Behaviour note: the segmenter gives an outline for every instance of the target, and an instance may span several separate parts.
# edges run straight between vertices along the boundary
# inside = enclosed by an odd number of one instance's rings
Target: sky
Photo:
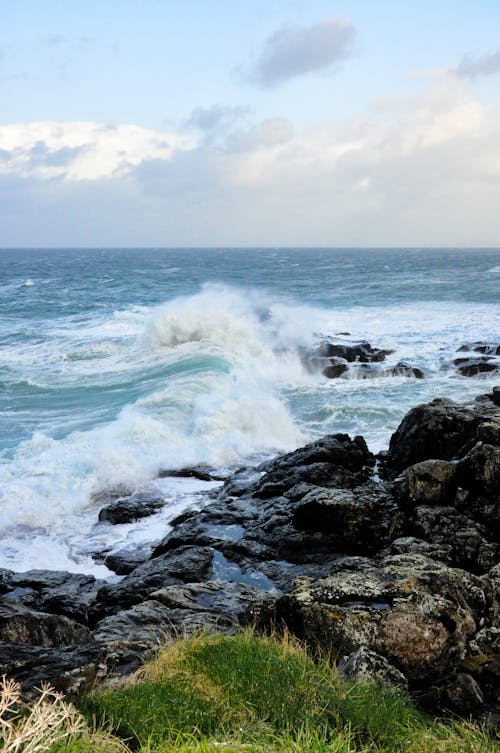
[[[422,0],[418,3],[381,0],[140,0],[0,0],[0,247],[171,246],[500,246],[500,2],[496,0]]]

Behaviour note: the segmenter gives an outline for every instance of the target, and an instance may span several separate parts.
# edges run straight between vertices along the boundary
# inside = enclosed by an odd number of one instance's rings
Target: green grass
[[[341,679],[327,660],[313,662],[301,645],[290,639],[257,637],[249,631],[233,636],[201,636],[171,643],[135,677],[127,680],[121,687],[96,692],[81,701],[80,710],[96,729],[107,729],[108,733],[89,733],[52,749],[49,753],[117,753],[126,749],[145,753],[498,753],[498,744],[477,726],[465,723],[436,722],[415,709],[406,697],[371,684],[353,684]]]

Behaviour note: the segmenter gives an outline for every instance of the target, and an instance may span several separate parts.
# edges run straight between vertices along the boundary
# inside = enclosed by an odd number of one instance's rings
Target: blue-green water
[[[461,400],[491,389],[495,378],[467,379],[445,368],[462,342],[500,337],[500,250],[219,249],[153,249],[75,250],[0,250],[0,529],[4,532],[1,565],[21,567],[46,564],[45,543],[60,552],[48,564],[67,566],[68,551],[77,568],[87,567],[82,540],[94,530],[91,494],[122,482],[132,487],[150,482],[159,469],[199,463],[230,467],[253,457],[295,447],[307,439],[332,431],[363,433],[374,450],[382,449],[405,412],[413,405],[441,394]],[[324,335],[345,332],[395,350],[387,365],[403,360],[426,371],[423,381],[398,377],[329,380],[305,370],[299,353]],[[26,556],[26,541],[30,542],[32,556]]]

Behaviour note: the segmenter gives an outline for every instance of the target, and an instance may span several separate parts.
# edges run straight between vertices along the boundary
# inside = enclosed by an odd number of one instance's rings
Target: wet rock
[[[402,509],[409,510],[418,505],[431,505],[438,504],[445,505],[453,501],[457,488],[456,467],[451,461],[430,459],[416,464],[404,470],[400,476],[395,479],[393,487],[394,495]]]
[[[370,477],[374,459],[362,437],[356,437],[352,440],[347,434],[337,434],[327,436],[302,448],[262,464],[258,469],[265,473],[260,480],[246,492],[263,499],[281,495],[292,487],[302,482],[325,486],[342,486],[351,487],[363,482]]]
[[[94,622],[102,618],[133,606],[148,598],[151,593],[167,585],[206,580],[210,577],[213,557],[213,550],[201,547],[180,547],[174,550],[150,560],[136,568],[119,582],[105,585],[99,590],[97,600],[92,612]]]
[[[142,518],[150,516],[154,514],[164,507],[165,501],[163,497],[155,497],[146,494],[123,498],[119,498],[100,510],[99,517],[100,522],[106,521],[114,525],[134,522]]]
[[[89,616],[96,601],[98,592],[105,582],[96,580],[93,576],[81,574],[74,574],[66,572],[42,570],[34,570],[21,573],[13,573],[6,577],[4,583],[8,589],[5,594],[2,601],[14,599],[32,609],[57,615],[63,615],[85,625],[89,625]]]
[[[194,478],[203,481],[222,481],[227,477],[228,473],[222,473],[216,469],[205,465],[201,465],[180,469],[162,469],[158,474],[158,478]]]
[[[125,547],[117,551],[98,556],[109,569],[118,575],[126,575],[130,573],[139,566],[143,564],[150,559],[154,547],[142,545],[143,546],[133,546]]]
[[[91,634],[88,628],[64,616],[33,611],[13,600],[9,602],[5,600],[0,605],[0,641],[9,642],[15,644],[21,643],[47,647],[55,647],[75,645],[91,640]]]
[[[457,367],[457,372],[466,377],[472,377],[484,374],[500,371],[500,364],[491,358],[492,357],[482,357],[463,359],[455,359],[454,363]]]
[[[332,550],[340,552],[372,554],[400,534],[402,527],[402,517],[393,499],[382,486],[372,485],[353,490],[331,489],[316,489],[307,493],[295,506],[292,520],[294,527],[300,530],[320,532],[328,536]]]
[[[465,344],[459,347],[457,352],[471,351],[478,352],[482,353],[486,355],[500,355],[500,344],[492,342],[483,342],[479,341]]]
[[[489,398],[479,399],[463,406],[447,399],[439,398],[427,404],[420,405],[409,411],[391,438],[388,452],[384,460],[384,472],[391,477],[395,477],[406,468],[424,460],[431,459],[451,460],[459,457],[461,452],[469,446],[472,441],[477,441],[483,426],[496,426],[500,425],[500,411]]]
[[[328,359],[328,364],[323,368],[322,373],[325,377],[330,378],[337,378],[345,374],[348,370],[348,363],[345,359],[335,358],[337,359]]]
[[[105,661],[101,647],[94,643],[89,643],[71,648],[48,648],[0,641],[0,675],[5,675],[21,683],[23,690],[27,692],[39,687],[45,682],[71,696],[91,689],[98,680],[105,678],[111,667]]]
[[[423,371],[417,367],[414,367],[404,362],[398,362],[395,366],[388,369],[386,373],[392,376],[396,376],[411,377],[418,379],[424,379],[425,376]]]
[[[386,356],[394,351],[375,348],[372,347],[370,343],[366,341],[350,344],[329,340],[322,343],[318,349],[317,354],[324,357],[332,357],[341,358],[351,363],[358,361],[361,363],[378,362],[385,360]]]

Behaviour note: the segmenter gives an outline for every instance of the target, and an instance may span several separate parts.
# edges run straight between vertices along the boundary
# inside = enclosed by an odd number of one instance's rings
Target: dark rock
[[[227,477],[227,473],[223,473],[209,466],[201,465],[192,467],[180,469],[162,469],[158,474],[158,478],[166,478],[170,477],[179,478],[194,478],[203,481],[222,481]]]
[[[478,710],[484,704],[484,697],[480,687],[476,681],[470,674],[461,672],[450,676],[445,685],[446,701],[447,705],[460,714],[464,715],[468,715]]]
[[[325,357],[332,357],[341,358],[351,363],[358,361],[362,363],[379,362],[385,360],[386,356],[394,351],[374,348],[366,341],[351,344],[329,341],[322,342],[318,349],[318,355]]]
[[[348,364],[346,360],[342,359],[334,359],[330,359],[328,364],[322,371],[323,375],[328,378],[337,378],[339,377],[348,371]]]
[[[71,648],[48,648],[0,641],[0,675],[5,675],[18,681],[25,692],[38,688],[45,682],[71,696],[92,688],[98,680],[102,679],[109,673],[110,665],[106,663],[101,646],[93,642]]]
[[[471,351],[478,352],[488,355],[500,355],[500,345],[496,343],[491,342],[487,343],[483,342],[471,342],[463,345],[459,347],[457,352]]]
[[[454,362],[457,367],[457,371],[462,375],[466,377],[470,377],[493,372],[500,371],[500,364],[494,361],[489,357],[476,357],[478,358],[460,359],[456,359]]]
[[[3,600],[13,598],[30,608],[39,611],[59,615],[63,615],[88,626],[90,613],[96,601],[98,592],[106,581],[97,581],[94,576],[64,572],[41,570],[34,570],[21,573],[11,574],[8,579],[9,590],[4,595]]]
[[[411,366],[403,362],[399,362],[396,366],[389,368],[386,373],[395,376],[413,377],[417,379],[423,379],[425,375],[423,371],[416,367]]]
[[[33,611],[13,600],[9,602],[5,600],[0,605],[0,641],[16,644],[22,643],[48,647],[68,646],[87,642],[92,639],[88,628],[64,616]]]
[[[154,514],[164,507],[166,501],[161,497],[153,497],[149,495],[139,495],[126,498],[121,498],[116,500],[102,509],[99,514],[99,521],[105,521],[114,525],[134,522],[139,519],[150,516]]]
[[[400,476],[395,479],[393,487],[395,497],[402,509],[409,510],[418,505],[432,505],[437,504],[444,505],[451,503],[454,499],[457,487],[456,472],[456,467],[451,461],[429,459],[416,464],[404,470]]]
[[[478,494],[488,496],[497,495],[500,491],[500,447],[496,447],[479,441],[458,464],[458,476],[459,482],[462,487]]]
[[[492,400],[495,405],[500,407],[500,386],[495,386],[497,387],[493,387],[492,394]]]
[[[98,593],[98,599],[93,609],[93,620],[97,620],[133,606],[149,598],[151,593],[167,585],[206,580],[210,577],[213,557],[213,549],[199,547],[181,547],[150,560],[137,568],[119,582],[103,586]]]
[[[384,460],[384,470],[387,475],[394,477],[406,468],[424,460],[433,459],[451,460],[460,456],[470,443],[478,438],[483,425],[500,425],[500,410],[488,399],[475,401],[466,405],[460,405],[448,399],[441,398],[414,408],[406,415],[390,441],[389,450]]]
[[[125,547],[117,551],[99,557],[109,569],[119,575],[126,575],[130,573],[139,566],[143,564],[150,559],[152,552],[152,546],[143,546],[133,546]]]
[[[353,490],[331,489],[316,489],[307,493],[295,507],[293,514],[293,525],[299,530],[320,532],[328,537],[333,551],[341,552],[371,554],[375,552],[401,533],[402,517],[393,499],[382,486],[373,485]]]

